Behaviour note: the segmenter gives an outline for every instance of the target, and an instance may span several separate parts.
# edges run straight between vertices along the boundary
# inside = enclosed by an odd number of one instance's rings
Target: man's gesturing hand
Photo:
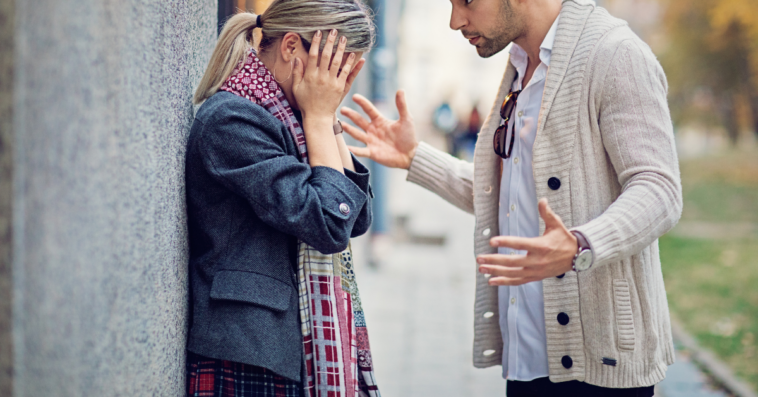
[[[540,216],[544,220],[546,228],[543,236],[534,238],[527,238],[507,236],[494,237],[489,241],[492,246],[509,248],[513,250],[526,250],[528,255],[507,255],[499,254],[481,255],[477,257],[480,272],[493,275],[489,280],[489,285],[519,285],[560,275],[572,269],[572,262],[578,248],[577,239],[564,225],[562,221],[549,207],[547,199],[542,198],[538,204]]]
[[[354,154],[361,157],[366,157],[378,163],[388,167],[408,169],[418,146],[412,117],[408,111],[403,90],[396,93],[396,102],[399,114],[399,120],[393,121],[383,116],[369,100],[362,96],[357,94],[353,96],[354,102],[358,104],[369,117],[371,122],[366,120],[357,112],[348,108],[342,108],[341,113],[357,125],[360,129],[347,124],[343,125],[344,130],[355,139],[365,144],[367,147],[348,147]]]

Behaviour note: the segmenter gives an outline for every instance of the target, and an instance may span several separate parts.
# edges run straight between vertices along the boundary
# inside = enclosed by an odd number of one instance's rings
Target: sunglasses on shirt
[[[511,156],[515,139],[515,122],[509,133],[508,128],[508,124],[517,103],[518,97],[522,90],[515,91],[511,90],[504,100],[501,106],[500,115],[503,120],[502,124],[496,129],[493,140],[493,144],[495,153],[505,160]],[[518,73],[516,73],[515,79],[518,79]]]

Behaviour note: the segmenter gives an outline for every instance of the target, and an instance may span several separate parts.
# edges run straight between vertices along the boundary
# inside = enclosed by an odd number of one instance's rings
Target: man
[[[674,357],[666,295],[661,272],[657,239],[675,225],[682,211],[681,184],[667,99],[667,85],[664,73],[649,48],[622,22],[587,0],[454,0],[450,28],[461,31],[482,57],[490,57],[513,43],[498,98],[479,135],[473,164],[460,161],[417,140],[402,91],[396,97],[400,120],[386,120],[363,96],[354,98],[371,119],[370,123],[349,108],[341,111],[361,129],[345,126],[347,132],[367,146],[352,149],[356,155],[367,157],[387,166],[409,169],[408,180],[423,186],[476,217],[475,244],[478,266],[475,312],[474,366],[482,368],[502,363],[508,396],[653,396],[653,385],[662,380]]]

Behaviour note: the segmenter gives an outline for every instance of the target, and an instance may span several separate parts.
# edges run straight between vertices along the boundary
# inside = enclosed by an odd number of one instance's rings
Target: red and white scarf
[[[329,255],[323,254],[301,241],[298,252],[298,277],[299,307],[307,376],[303,381],[306,395],[310,397],[381,397],[374,378],[373,367],[365,320],[355,279],[351,247],[338,254]],[[257,56],[255,50],[251,49],[244,62],[239,64],[220,89],[248,99],[263,107],[287,126],[298,147],[301,160],[307,164],[308,158],[304,132],[283,93],[273,76]]]

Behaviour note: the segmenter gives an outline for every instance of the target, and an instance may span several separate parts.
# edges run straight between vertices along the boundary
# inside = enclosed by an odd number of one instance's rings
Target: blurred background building
[[[183,181],[184,145],[193,114],[190,97],[207,63],[221,23],[240,8],[262,13],[271,0],[81,0],[37,1],[1,0],[0,5],[0,396],[182,395],[186,323],[186,234]],[[758,2],[743,0],[603,0],[601,5],[630,24],[658,56],[668,76],[670,101],[681,164],[685,205],[681,224],[659,242],[672,317],[703,346],[715,352],[739,378],[758,388],[758,152]],[[473,218],[405,180],[405,172],[372,165],[376,221],[372,233],[353,242],[380,388],[385,396],[468,396],[503,395],[504,385],[499,368],[476,370],[471,365],[474,283]],[[507,60],[507,50],[483,60],[460,34],[449,29],[450,2],[433,0],[366,0],[375,13],[379,40],[353,90],[372,99],[384,113],[395,118],[394,91],[404,88],[422,140],[462,158],[471,159],[476,128],[491,110]]]

